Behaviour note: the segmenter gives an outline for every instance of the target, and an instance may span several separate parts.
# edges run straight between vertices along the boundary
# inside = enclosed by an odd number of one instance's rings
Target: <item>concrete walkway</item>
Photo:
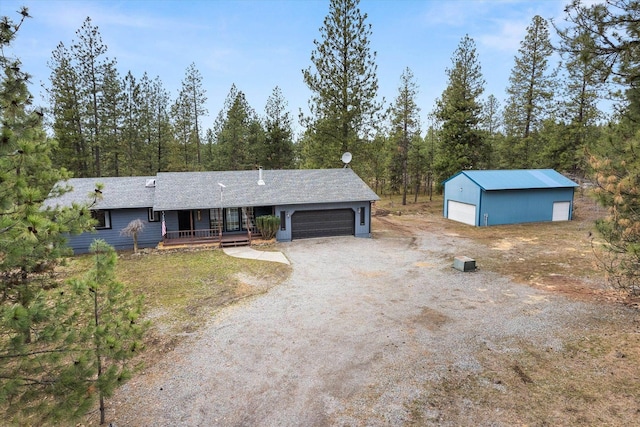
[[[237,247],[223,248],[224,253],[230,256],[240,258],[261,260],[264,261],[277,262],[286,264],[290,264],[289,260],[285,256],[283,253],[279,252],[263,251],[259,251],[247,246]]]

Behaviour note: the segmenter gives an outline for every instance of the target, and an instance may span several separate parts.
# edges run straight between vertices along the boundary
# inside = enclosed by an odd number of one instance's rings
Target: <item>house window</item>
[[[92,210],[91,212],[92,218],[97,220],[96,229],[111,229],[110,211],[106,210]]]
[[[154,209],[152,208],[148,208],[148,221],[151,222],[156,222],[160,221],[160,212],[152,210]]]
[[[286,230],[286,211],[280,211],[280,229],[282,230]]]
[[[360,225],[363,226],[365,225],[366,218],[365,215],[365,209],[366,208],[362,207],[357,210],[359,210],[360,220]]]

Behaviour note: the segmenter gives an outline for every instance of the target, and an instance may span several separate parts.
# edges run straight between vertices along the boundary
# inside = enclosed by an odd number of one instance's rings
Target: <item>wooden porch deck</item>
[[[194,230],[190,231],[168,232],[163,239],[162,243],[164,247],[179,246],[214,245],[221,247],[247,246],[251,246],[252,239],[261,237],[260,234],[251,233],[221,234],[211,232],[214,230]]]

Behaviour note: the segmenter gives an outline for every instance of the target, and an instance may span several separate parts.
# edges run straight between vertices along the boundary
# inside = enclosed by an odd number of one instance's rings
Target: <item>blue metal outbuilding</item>
[[[572,218],[574,190],[579,185],[552,169],[531,169],[529,170],[469,170],[458,173],[444,182],[444,216],[449,219],[477,226],[550,221],[566,221]]]

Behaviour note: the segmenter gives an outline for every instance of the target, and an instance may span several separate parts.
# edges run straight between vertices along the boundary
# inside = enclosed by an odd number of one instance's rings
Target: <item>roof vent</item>
[[[265,183],[263,179],[263,169],[261,166],[259,169],[259,176],[258,185],[265,185]]]
[[[156,187],[156,179],[154,178],[150,179],[147,179],[145,185],[145,187],[149,188],[153,188]]]

